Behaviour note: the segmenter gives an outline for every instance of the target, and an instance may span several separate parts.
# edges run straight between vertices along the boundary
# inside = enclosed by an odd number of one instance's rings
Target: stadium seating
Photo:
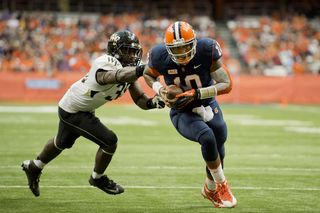
[[[98,13],[86,13],[82,15],[75,13],[48,13],[39,12],[11,13],[3,11],[0,15],[0,72],[12,71],[45,73],[49,76],[56,72],[73,71],[78,72],[87,72],[93,60],[106,51],[108,37],[117,30],[127,29],[135,33],[140,40],[144,51],[142,61],[147,62],[147,53],[152,46],[163,42],[163,37],[166,27],[177,19],[162,17],[148,18],[142,13],[126,13],[102,15]],[[236,16],[227,22],[227,32],[222,30],[223,23],[214,21],[206,15],[198,16],[184,15],[180,17],[189,22],[195,29],[198,38],[205,37],[213,37],[219,42],[223,52],[222,60],[230,70],[231,74],[247,73],[257,75],[268,75],[278,76],[295,75],[307,73],[312,74],[320,74],[320,31],[319,18],[309,19],[303,15],[294,15],[288,14],[283,18],[276,13],[270,16]],[[234,56],[238,51],[242,57]],[[232,36],[227,36],[229,32]]]

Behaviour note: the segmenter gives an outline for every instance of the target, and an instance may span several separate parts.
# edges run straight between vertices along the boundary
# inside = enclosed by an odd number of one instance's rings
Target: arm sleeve
[[[225,94],[230,92],[232,88],[232,81],[227,68],[223,65],[215,71],[210,73],[211,77],[216,81],[216,84],[208,87],[202,88],[199,89],[200,93],[200,99],[204,99],[214,97],[218,95],[220,95]]]
[[[230,92],[232,88],[232,80],[230,76],[229,72],[225,65],[222,65],[220,68],[215,71],[210,73],[211,77],[216,81],[215,87],[217,92],[216,96],[217,95],[225,94]]]

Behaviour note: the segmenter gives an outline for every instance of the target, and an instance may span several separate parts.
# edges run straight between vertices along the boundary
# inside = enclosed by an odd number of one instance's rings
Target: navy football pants
[[[204,160],[208,161],[212,161],[216,160],[219,154],[221,159],[222,167],[223,165],[223,160],[225,156],[225,151],[224,144],[227,138],[227,127],[223,117],[222,111],[220,109],[219,105],[216,101],[210,104],[213,111],[214,115],[213,119],[206,123],[204,121],[199,115],[190,111],[184,112],[180,110],[175,109],[171,109],[170,113],[170,117],[172,122],[174,126],[181,135],[186,138],[192,141],[197,142],[201,144],[202,153]]]

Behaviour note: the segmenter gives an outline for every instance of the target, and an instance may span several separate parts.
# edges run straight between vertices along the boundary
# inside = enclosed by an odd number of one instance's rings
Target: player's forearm
[[[200,99],[204,99],[214,97],[218,95],[220,95],[225,94],[230,92],[232,88],[232,82],[231,78],[227,69],[223,64],[220,68],[215,71],[210,73],[212,78],[216,81],[216,84],[215,85],[199,89],[200,95]]]
[[[103,84],[112,84],[127,83],[131,83],[135,81],[140,77],[136,75],[136,68],[134,67],[125,67],[125,68],[114,71],[109,71],[97,72],[97,79],[98,83]]]
[[[145,65],[139,65],[141,66],[133,67],[125,67],[122,69],[117,71],[115,75],[115,80],[119,83],[126,83],[124,82],[130,83],[135,81],[141,76],[142,76],[144,68]]]
[[[117,71],[115,75],[115,78],[118,83],[126,83],[124,82],[130,83],[135,81],[139,78],[138,77],[135,72],[135,67],[125,67],[122,69]]]
[[[142,109],[144,110],[148,110],[149,108],[147,106],[147,102],[149,98],[146,94],[142,93],[144,94],[141,94],[137,100],[134,100],[136,105]]]
[[[157,77],[151,74],[151,73],[148,66],[146,66],[144,71],[143,76],[147,85],[152,88],[153,85],[156,81],[157,83]]]
[[[156,81],[156,77],[155,79],[154,77],[147,74],[144,74],[143,76],[147,85],[152,88],[153,83],[157,82]]]

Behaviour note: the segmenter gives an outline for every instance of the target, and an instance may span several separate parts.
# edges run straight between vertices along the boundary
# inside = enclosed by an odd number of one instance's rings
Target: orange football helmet
[[[169,53],[171,58],[176,64],[181,65],[185,65],[189,63],[189,62],[194,56],[196,52],[196,43],[197,45],[196,35],[192,27],[192,26],[185,22],[181,21],[177,21],[169,26],[166,31],[165,37],[164,41],[168,52]]]

